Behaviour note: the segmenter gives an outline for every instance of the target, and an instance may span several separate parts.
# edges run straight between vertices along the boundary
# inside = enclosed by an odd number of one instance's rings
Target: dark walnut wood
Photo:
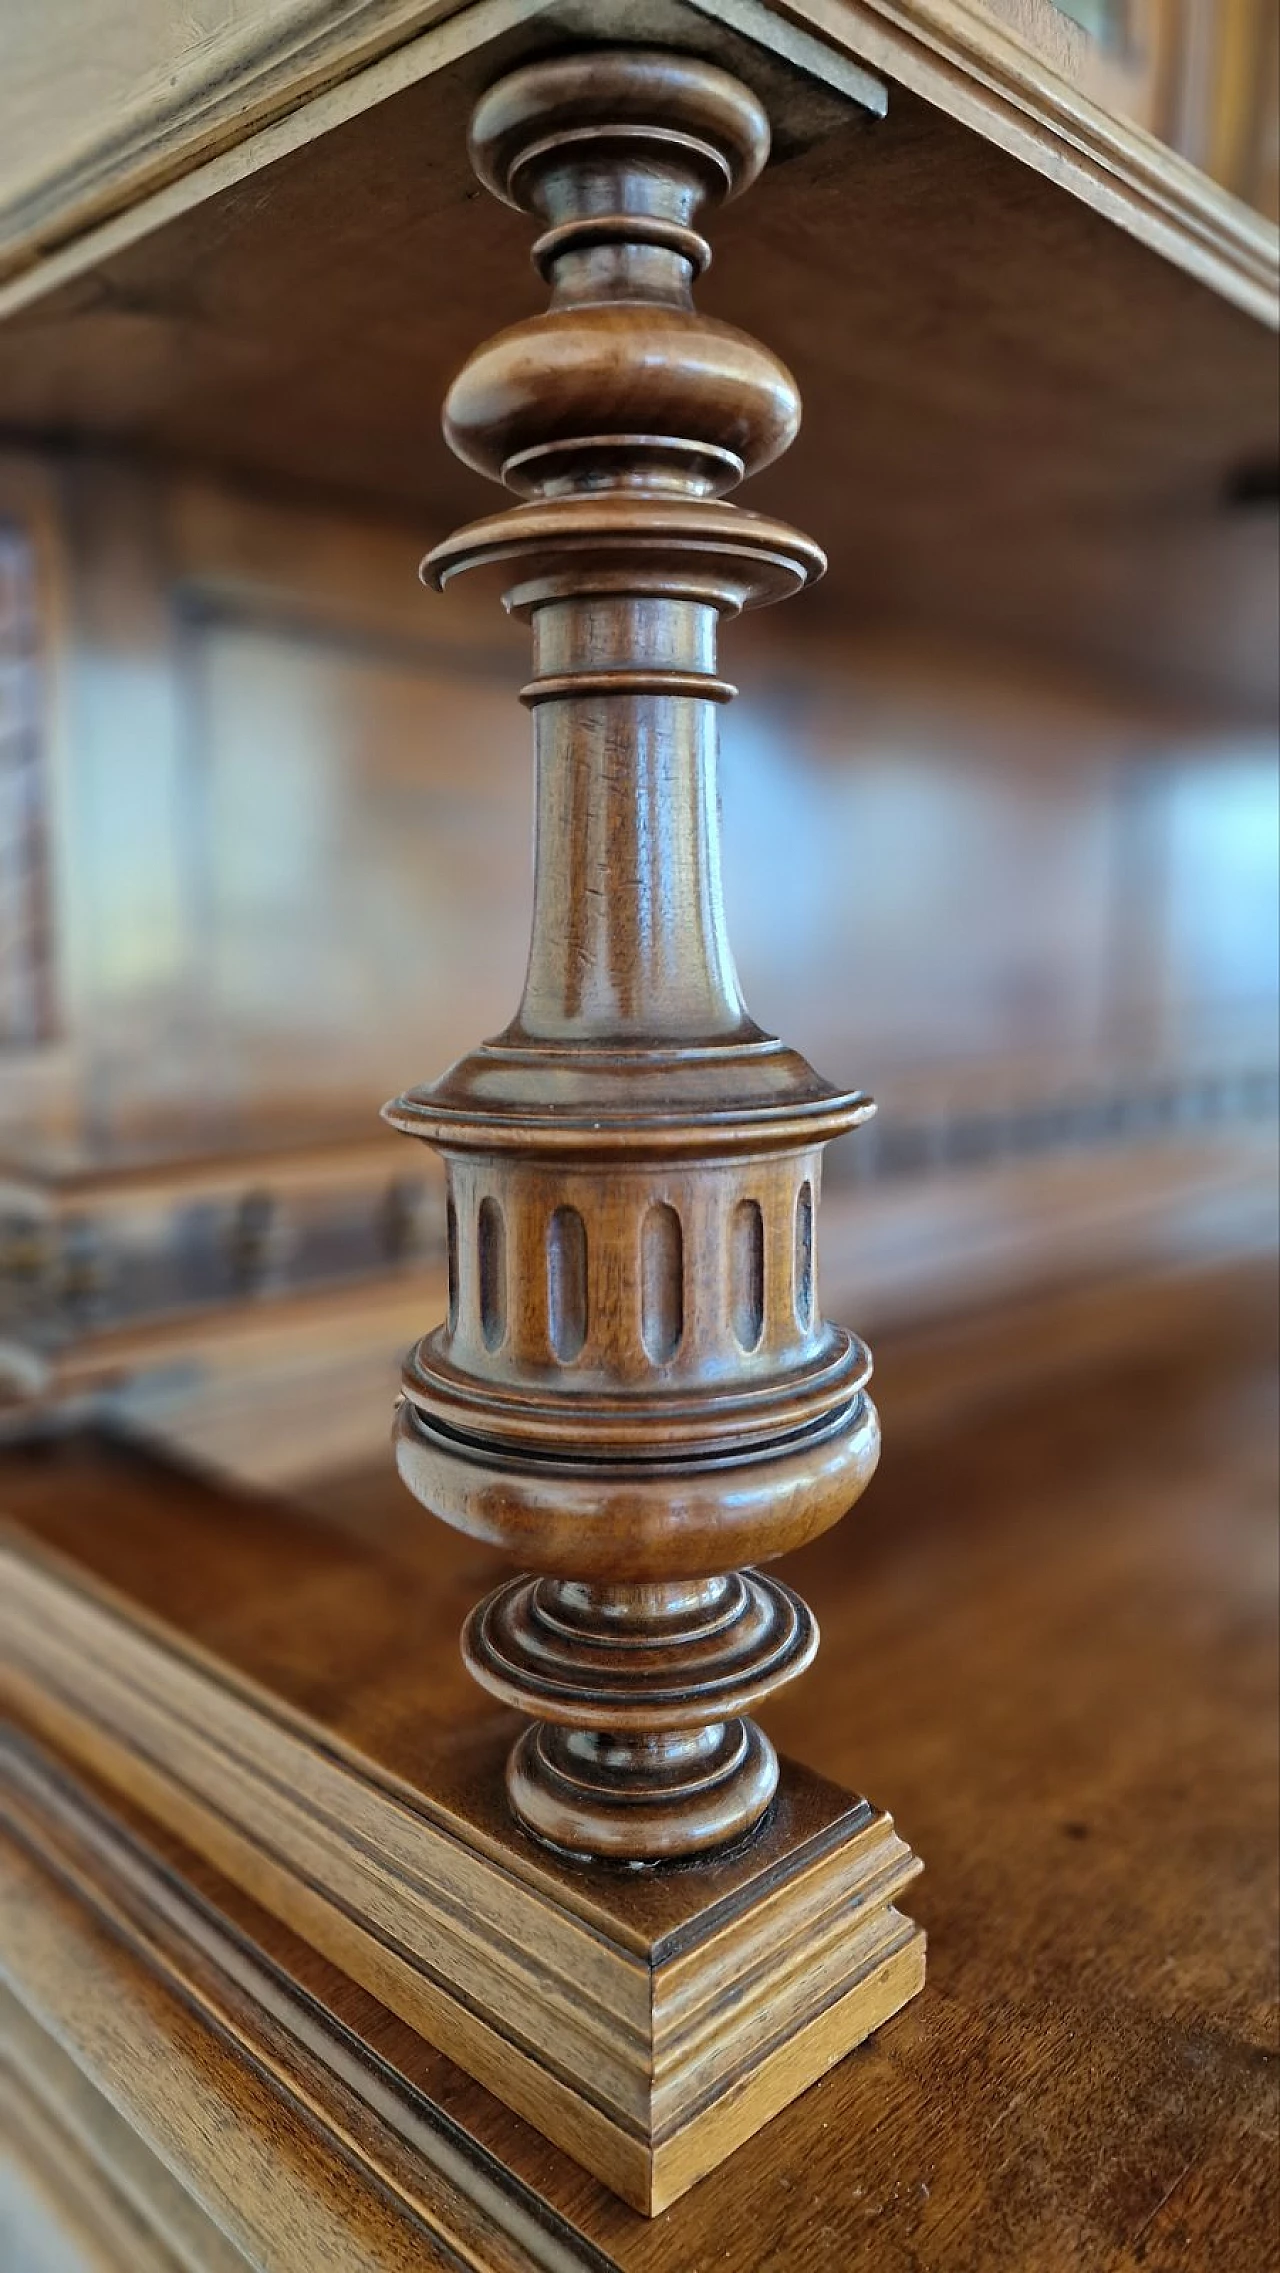
[[[459,456],[525,500],[439,544],[423,566],[431,585],[498,563],[507,607],[531,624],[537,776],[535,909],[525,999],[502,1035],[386,1109],[390,1120],[443,1154],[449,1187],[450,1314],[409,1360],[397,1430],[400,1473],[433,1514],[506,1550],[531,1573],[497,1590],[466,1622],[463,1653],[482,1686],[534,1718],[512,1753],[506,1783],[517,1818],[558,1850],[634,1865],[689,1858],[739,1840],[762,1821],[778,1784],[777,1758],[749,1710],[813,1659],[817,1628],[799,1597],[754,1566],[812,1539],[846,1511],[873,1472],[879,1444],[866,1349],[819,1310],[814,1236],[822,1145],[872,1111],[864,1095],[838,1093],[748,1017],[734,973],[720,893],[716,708],[735,692],[716,670],[719,619],[798,590],[826,565],[810,539],[726,501],[723,493],[787,449],[800,417],[789,372],[754,340],[695,311],[691,287],[709,259],[703,216],[754,180],[769,154],[769,124],[754,94],[702,61],[636,49],[557,59],[517,70],[483,97],[472,120],[471,156],[488,190],[538,217],[534,259],[551,287],[551,307],[481,346],[449,390],[444,431]]]

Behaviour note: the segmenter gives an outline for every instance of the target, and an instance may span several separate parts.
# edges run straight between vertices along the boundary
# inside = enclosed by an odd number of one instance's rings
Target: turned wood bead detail
[[[751,338],[694,310],[688,288],[710,260],[710,247],[691,223],[754,181],[768,152],[768,126],[755,99],[726,75],[691,61],[636,52],[621,67],[584,55],[533,66],[503,81],[484,98],[473,117],[470,145],[474,168],[491,192],[546,223],[533,255],[553,294],[549,311],[498,335],[473,356],[448,392],[443,423],[451,448],[476,469],[534,496],[574,490],[585,478],[612,486],[683,485],[702,495],[725,489],[785,451],[799,426],[799,396],[786,366]]]
[[[386,1113],[442,1153],[448,1182],[449,1316],[409,1357],[396,1433],[401,1474],[435,1515],[510,1552],[531,1575],[503,1587],[467,1621],[463,1650],[477,1681],[534,1718],[508,1766],[509,1800],[526,1828],[568,1852],[636,1864],[695,1855],[745,1836],[765,1815],[779,1771],[750,1708],[812,1659],[817,1629],[797,1596],[754,1566],[814,1536],[846,1511],[872,1473],[879,1445],[865,1348],[821,1315],[814,1246],[822,1145],[872,1111],[864,1095],[836,1091],[748,1017],[732,962],[722,903],[716,782],[718,707],[734,693],[717,666],[719,621],[800,588],[825,566],[812,541],[724,495],[789,444],[799,420],[795,383],[767,349],[696,311],[691,290],[709,257],[704,220],[760,174],[769,125],[755,97],[711,65],[636,48],[555,59],[518,70],[483,97],[472,120],[472,162],[491,191],[535,216],[551,307],[479,348],[448,391],[444,428],[456,452],[520,499],[437,546],[422,573],[437,588],[467,570],[501,568],[507,606],[530,623],[537,874],[524,1000],[507,1030]]]

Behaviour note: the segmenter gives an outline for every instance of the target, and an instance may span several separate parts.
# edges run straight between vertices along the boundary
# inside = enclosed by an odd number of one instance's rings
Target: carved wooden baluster
[[[523,1005],[507,1031],[386,1112],[443,1154],[449,1183],[450,1314],[409,1360],[397,1429],[401,1474],[437,1517],[503,1547],[532,1574],[501,1587],[467,1622],[463,1651],[478,1682],[534,1717],[508,1765],[509,1799],[523,1825],[562,1850],[636,1863],[694,1855],[743,1837],[769,1808],[778,1761],[748,1710],[810,1662],[818,1640],[810,1612],[788,1587],[751,1569],[823,1531],[862,1491],[879,1449],[864,1348],[820,1316],[813,1245],[822,1144],[871,1112],[864,1096],[837,1093],[746,1015],[725,934],[717,830],[717,707],[735,691],[716,672],[718,619],[798,590],[825,566],[807,537],[724,501],[722,493],[787,448],[799,423],[796,388],[784,367],[752,339],[695,311],[691,286],[708,259],[703,214],[752,183],[768,155],[768,123],[755,97],[719,70],[689,58],[618,49],[522,68],[485,95],[472,120],[472,161],[485,186],[543,223],[533,256],[551,288],[550,310],[499,335],[473,355],[448,393],[444,431],[458,455],[526,500],[461,531],[430,554],[423,575],[438,588],[466,569],[503,563],[507,605],[532,625],[538,857],[532,943]]]

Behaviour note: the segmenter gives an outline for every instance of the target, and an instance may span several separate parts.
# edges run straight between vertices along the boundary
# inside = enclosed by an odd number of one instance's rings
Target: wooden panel
[[[253,6],[176,8],[166,0],[149,4],[20,11],[6,30],[6,147],[0,179],[0,266],[25,266],[52,238],[87,225],[242,136],[307,92],[448,11],[430,0],[402,0],[399,6],[371,8],[365,0],[256,0]]]
[[[30,1705],[31,1719],[169,1828],[635,2208],[658,2213],[922,1989],[925,1939],[894,1904],[921,1868],[887,1817],[787,1762],[775,1810],[760,1841],[699,1873],[648,1879],[563,1868],[530,1845],[502,1808],[502,1764],[511,1733],[501,1722],[433,1759],[402,1807],[362,1762],[278,1718],[273,1707],[192,1666],[176,1631],[158,1652],[147,1632],[37,1570],[10,1541],[5,1568],[24,1609],[48,1624],[47,1649],[30,1652],[6,1619],[6,1693]],[[102,1682],[65,1680],[64,1617],[79,1665],[116,1663],[138,1709],[117,1721]],[[11,1744],[1,1744],[0,1786],[29,1788],[32,1773]],[[191,1708],[210,1742],[194,1737]]]
[[[911,1173],[861,1189],[831,1186],[823,1202],[823,1298],[829,1315],[871,1330],[880,1364],[882,1334],[1076,1287],[1108,1288],[1149,1273],[1175,1297],[1183,1271],[1199,1261],[1274,1252],[1277,1237],[1275,1136],[1267,1129],[1121,1143],[1100,1152],[929,1169],[923,1153]],[[10,1337],[0,1347],[5,1374],[54,1399],[107,1391],[123,1421],[221,1473],[253,1484],[295,1489],[362,1462],[386,1462],[388,1428],[403,1351],[426,1319],[444,1316],[444,1271],[402,1271],[348,1284],[84,1329],[38,1363],[38,1352],[18,1364]]]
[[[95,2092],[137,2140],[113,2174],[168,2209],[168,2234],[150,2249],[144,2221],[133,2211],[133,2251],[109,2253],[112,2229],[88,2225],[95,2273],[231,2273],[240,2265],[297,2273],[328,2265],[352,2273],[452,2273],[460,2262],[495,2273],[600,2273],[599,2260],[551,2218],[548,2234],[517,2185],[503,2201],[481,2156],[468,2189],[457,2181],[467,2162],[438,2120],[419,2121],[411,2144],[392,2133],[390,2171],[383,2154],[385,2126],[340,2076],[323,2078],[319,2094],[296,2050],[282,2075],[276,2018],[240,1979],[213,2009],[203,1996],[198,1944],[187,1952],[187,1973],[148,1962],[112,1894],[90,1915],[13,1834],[12,1819],[0,1845],[5,1974],[22,1985],[19,2003],[37,2024],[22,2030],[24,2045],[42,2028],[53,2032],[78,2071],[80,2105]],[[171,2210],[163,2180],[175,2167],[188,2203]],[[157,2191],[147,2168],[154,2159],[164,2165]],[[77,1995],[68,2002],[62,1990],[74,1978]]]
[[[405,1079],[450,1062],[519,990],[529,898],[527,726],[506,683],[468,674],[449,657],[396,652],[392,643],[324,640],[249,616],[205,619],[190,634],[205,752],[206,929],[203,957],[210,1066],[224,1070],[222,1109],[236,1119],[292,1105],[337,1121],[363,1096],[373,1112]]]
[[[120,465],[9,460],[10,496],[63,574],[47,590],[59,921],[58,991],[66,1027],[40,1084],[4,1059],[0,1099],[14,1149],[62,1172],[57,1207],[71,1222],[56,1287],[79,1291],[46,1335],[45,1385],[65,1394],[129,1381],[128,1411],[242,1473],[284,1481],[384,1444],[397,1348],[443,1307],[439,1288],[400,1273],[355,1286],[321,1219],[342,1179],[408,1176],[428,1162],[376,1127],[376,1106],[398,1079],[433,1073],[513,1007],[527,927],[529,764],[514,688],[524,659],[489,606],[443,605],[450,641],[413,576],[418,536],[406,521],[255,501],[203,482],[158,483]],[[749,1000],[826,1069],[873,1085],[882,1115],[832,1162],[826,1290],[834,1312],[860,1324],[949,1302],[967,1270],[995,1291],[1193,1235],[1243,1241],[1268,1162],[1246,1165],[1237,1123],[1265,1106],[1275,1027],[1277,869],[1273,761],[1260,733],[1224,734],[1058,682],[872,638],[820,642],[802,659],[761,620],[740,644],[744,700],[726,712],[724,800],[730,927]],[[282,1209],[306,1237],[289,1264],[249,1255],[256,1208],[283,1180]],[[361,1268],[378,1267],[371,1200]],[[350,1136],[340,1153],[315,1141],[330,1126]],[[17,1325],[8,1318],[3,1362],[12,1377]],[[302,1135],[291,1162],[264,1148]],[[175,1297],[207,1306],[174,1320]]]

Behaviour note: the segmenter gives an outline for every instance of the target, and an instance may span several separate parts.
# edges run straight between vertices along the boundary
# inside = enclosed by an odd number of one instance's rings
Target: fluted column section
[[[534,1835],[576,1855],[641,1865],[708,1852],[748,1835],[767,1812],[779,1769],[751,1708],[813,1658],[817,1628],[796,1594],[755,1567],[816,1535],[847,1509],[871,1473],[879,1446],[864,1347],[820,1315],[814,1243],[822,1145],[872,1110],[864,1096],[837,1092],[746,1015],[728,945],[721,894],[716,785],[718,707],[733,696],[715,656],[721,617],[798,590],[825,566],[807,537],[726,501],[725,492],[787,447],[799,422],[795,383],[767,349],[695,310],[691,287],[709,258],[703,217],[754,180],[768,156],[768,123],[754,96],[715,67],[632,48],[533,64],[497,84],[472,120],[472,161],[487,188],[541,222],[534,256],[551,289],[548,310],[480,347],[449,390],[444,430],[459,456],[524,499],[439,545],[423,566],[428,583],[498,565],[508,606],[531,624],[537,781],[536,901],[526,991],[511,1026],[386,1116],[442,1153],[449,1187],[450,1313],[409,1358],[396,1430],[401,1474],[433,1514],[508,1551],[525,1571],[480,1605],[464,1628],[463,1651],[478,1682],[532,1717],[508,1764],[514,1813]]]

